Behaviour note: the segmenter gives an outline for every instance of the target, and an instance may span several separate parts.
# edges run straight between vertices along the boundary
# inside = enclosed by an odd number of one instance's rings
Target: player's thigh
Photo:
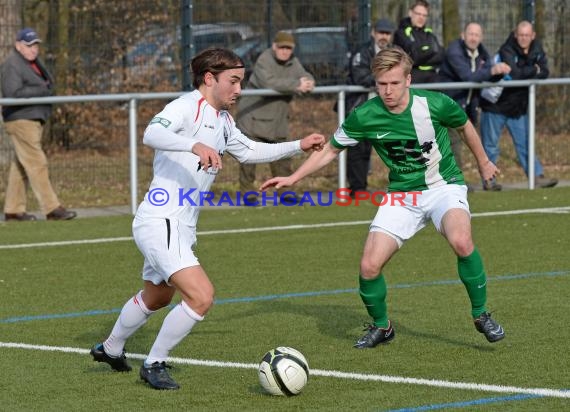
[[[445,235],[443,221],[444,223],[444,216],[453,210],[458,210],[458,216],[454,211],[453,216],[463,217],[458,220],[459,226],[464,226],[465,220],[469,221],[470,217],[470,213],[469,204],[467,198],[467,193],[468,189],[466,185],[460,185],[450,184],[426,191],[422,197],[423,204],[434,225],[439,232]],[[446,219],[446,226],[449,230],[450,222],[454,219]]]
[[[386,205],[380,206],[370,226],[370,232],[381,232],[389,235],[397,241],[400,248],[404,241],[408,240],[426,225],[426,217],[419,203],[414,200],[411,196],[406,196],[404,200],[405,204],[397,202],[387,202]]]
[[[471,223],[469,214],[463,209],[454,208],[449,210],[444,216],[442,222],[442,235],[444,236],[455,253],[460,256],[468,256],[473,252],[474,246],[471,231]]]
[[[195,228],[184,225],[175,219],[154,218],[146,219],[135,218],[133,225],[133,233],[135,241],[145,260],[143,270],[143,279],[150,281],[157,285],[163,282],[169,284],[171,276],[182,269],[199,265],[199,262],[192,249],[196,241]]]

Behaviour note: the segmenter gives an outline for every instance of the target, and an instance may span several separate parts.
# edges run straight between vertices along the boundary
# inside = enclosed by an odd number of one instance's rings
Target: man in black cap
[[[369,43],[360,48],[357,52],[353,54],[350,62],[348,84],[355,85],[360,85],[366,87],[375,87],[375,80],[371,70],[371,63],[374,56],[381,50],[391,45],[392,41],[392,37],[395,27],[393,23],[386,19],[379,19],[373,26],[371,32],[371,39]],[[347,149],[347,177],[352,197],[358,191],[367,191],[367,177],[369,170],[371,151],[372,147],[370,141],[363,141],[358,144]],[[369,93],[352,93],[347,95],[346,102],[346,112],[347,114],[360,104],[368,100]]]
[[[3,106],[2,113],[6,131],[12,142],[16,156],[11,164],[7,182],[4,210],[6,221],[25,221],[36,220],[35,216],[26,212],[26,190],[29,183],[47,220],[68,220],[75,217],[76,213],[63,207],[53,189],[49,179],[47,159],[41,145],[43,127],[51,113],[51,106],[47,104],[17,106]],[[53,92],[53,78],[38,57],[40,38],[32,28],[26,28],[19,31],[16,38],[15,46],[2,65],[1,74],[1,86],[3,98],[25,98],[51,96]]]

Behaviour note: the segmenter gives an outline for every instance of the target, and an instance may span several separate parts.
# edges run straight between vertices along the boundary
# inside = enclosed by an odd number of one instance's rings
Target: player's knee
[[[456,255],[464,257],[468,256],[472,253],[474,249],[474,245],[471,236],[467,235],[462,235],[464,236],[459,236],[451,240],[450,243]]]
[[[378,262],[371,259],[363,258],[361,262],[360,269],[360,273],[361,277],[368,280],[373,279],[377,277],[381,271],[382,267],[381,263]]]
[[[200,315],[205,315],[214,303],[214,287],[204,288],[195,294],[190,298],[191,304],[190,306]]]
[[[154,298],[148,302],[145,301],[145,304],[148,309],[152,311],[156,311],[161,309],[167,306],[171,303],[172,299],[172,296],[159,296]]]

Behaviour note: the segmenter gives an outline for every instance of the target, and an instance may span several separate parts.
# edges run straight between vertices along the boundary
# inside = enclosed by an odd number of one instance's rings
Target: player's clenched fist
[[[307,136],[301,140],[301,149],[306,152],[311,150],[320,151],[323,149],[325,142],[325,138],[322,134],[314,133]]]
[[[211,167],[218,169],[222,169],[222,161],[221,157],[218,152],[214,149],[204,144],[197,142],[192,148],[192,153],[200,157],[199,168],[206,170]]]

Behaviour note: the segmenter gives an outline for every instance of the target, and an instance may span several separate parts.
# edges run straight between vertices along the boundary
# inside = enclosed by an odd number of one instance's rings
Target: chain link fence
[[[183,85],[182,40],[182,13],[191,4],[191,27],[193,52],[212,44],[230,47],[243,57],[250,69],[258,54],[268,46],[274,33],[282,28],[302,33],[304,28],[319,28],[321,35],[297,36],[297,51],[302,61],[315,75],[318,85],[344,84],[349,53],[368,35],[370,21],[385,16],[396,23],[407,15],[408,3],[400,1],[316,0],[308,3],[297,0],[198,0],[139,0],[135,2],[112,2],[108,0],[72,0],[30,1],[0,0],[0,15],[6,23],[0,29],[0,57],[4,58],[12,46],[16,31],[25,26],[35,26],[43,40],[41,56],[55,76],[57,95],[64,95],[180,91]],[[45,146],[50,163],[50,174],[59,196],[70,207],[81,207],[129,204],[128,105],[115,101],[55,105],[52,118],[46,127]],[[528,2],[520,0],[489,1],[477,0],[432,0],[428,23],[441,40],[457,38],[464,24],[470,21],[481,22],[485,33],[484,43],[491,53],[496,51],[514,27],[528,12]],[[569,126],[565,106],[570,90],[568,86],[542,86],[537,89],[537,151],[549,175],[570,178]],[[544,0],[536,3],[534,10],[536,28],[549,57],[552,77],[566,77],[570,71],[570,27],[565,23],[570,20],[570,9],[564,0]],[[323,94],[296,98],[291,105],[291,136],[299,137],[315,130],[330,135],[338,125],[334,107],[336,94]],[[502,139],[501,167],[506,182],[521,182],[526,179],[518,166],[510,139]],[[337,165],[331,165],[303,183],[308,190],[328,190],[337,187]],[[152,172],[152,151],[140,146],[138,156],[140,198],[146,189]],[[3,204],[7,171],[12,154],[8,140],[2,131],[0,141],[0,200]],[[238,165],[229,157],[216,185],[217,190],[237,190]],[[152,116],[162,108],[166,100],[142,102],[137,109],[139,137]],[[386,171],[375,157],[369,182],[372,188],[384,187],[387,180]],[[474,162],[466,162],[466,174],[471,181],[478,181]],[[258,167],[258,180],[269,177],[269,168]],[[37,206],[30,194],[31,209]]]

